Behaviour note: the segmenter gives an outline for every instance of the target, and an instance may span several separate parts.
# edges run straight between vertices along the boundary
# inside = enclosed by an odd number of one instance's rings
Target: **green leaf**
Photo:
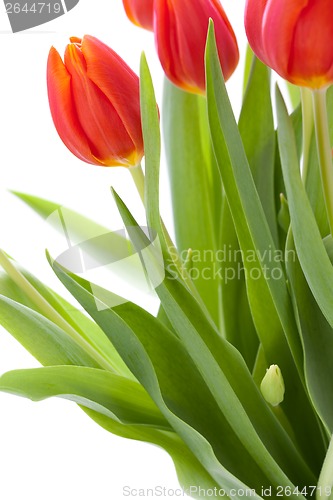
[[[323,465],[320,475],[317,487],[316,495],[316,499],[325,498],[332,500],[333,496],[333,437],[332,435],[330,443]]]
[[[299,312],[305,355],[305,364],[307,381],[312,398],[318,408],[318,412],[332,431],[332,407],[330,400],[329,382],[331,378],[332,356],[333,296],[333,269],[323,242],[300,175],[295,139],[289,117],[282,97],[277,88],[277,107],[279,128],[278,132],[280,152],[283,171],[288,198],[294,240],[297,253],[297,258],[295,252],[288,256],[288,267]],[[298,258],[303,272],[298,268]],[[322,393],[328,388],[328,395]],[[320,372],[318,372],[318,362],[320,367]]]
[[[303,107],[306,114],[307,127],[312,127],[311,137],[309,138],[310,144],[308,155],[308,160],[305,184],[309,200],[316,218],[318,226],[323,237],[329,233],[329,227],[322,187],[318,158],[316,139],[314,131],[314,126],[311,91],[308,89],[302,89],[303,97]],[[302,106],[298,106],[292,114],[291,118],[295,136],[299,161],[303,153],[302,147],[303,145],[303,117]],[[333,93],[327,92],[328,106],[329,106],[330,97]],[[286,193],[285,187],[280,192]],[[331,117],[332,124],[333,121]]]
[[[293,109],[295,109],[299,106],[301,98],[300,93],[300,88],[296,85],[294,85],[288,82],[286,82],[287,88],[289,95],[290,99]]]
[[[275,134],[270,95],[270,74],[268,68],[257,59],[249,48],[248,55],[252,65],[248,75],[246,91],[239,122],[239,130],[257,190],[268,222],[276,244],[278,241],[274,189],[275,159]],[[238,240],[228,203],[226,199],[223,211],[221,237],[221,249],[224,254],[223,263],[224,273],[221,286],[224,331],[227,339],[240,350],[251,371],[257,354],[259,342],[253,322],[248,301],[242,262]],[[224,160],[220,157],[220,163],[224,164]]]
[[[237,236],[229,206],[227,199],[225,197],[223,208],[221,230],[221,248],[219,252],[222,277],[221,284],[221,300],[223,327],[223,331],[225,338],[237,348],[242,355],[248,366],[250,371],[252,371],[258,348],[259,343],[257,333],[254,325],[247,294],[243,264]]]
[[[274,190],[275,150],[275,132],[270,90],[270,70],[260,61],[254,57],[247,88],[242,107],[239,123],[239,132],[241,136],[244,148],[263,209],[275,244],[278,245],[278,239]]]
[[[19,192],[13,191],[13,194],[26,204],[45,220],[46,218],[48,224],[64,237],[66,241],[64,250],[68,249],[68,241],[72,248],[78,244],[81,250],[87,255],[92,257],[95,262],[110,263],[120,261],[126,256],[132,255],[133,249],[131,242],[127,239],[122,231],[113,231],[70,209],[59,204],[31,195]],[[136,283],[139,289],[143,278],[137,270],[141,268],[135,259],[127,259],[126,264],[121,270],[122,276],[125,281],[129,280]]]
[[[22,268],[15,262],[17,268],[29,282],[48,303],[52,307],[59,313],[64,320],[71,326],[95,349],[104,357],[118,374],[133,379],[133,376],[125,365],[107,337],[101,329],[85,314],[53,291],[30,273]],[[5,272],[0,271],[0,294],[17,302],[45,316],[45,312],[33,301],[29,297]]]
[[[207,101],[213,145],[242,251],[249,300],[254,321],[268,364],[276,364],[281,368],[287,389],[282,407],[295,430],[298,443],[313,468],[317,470],[320,457],[313,457],[313,446],[321,439],[317,421],[303,384],[303,353],[283,268],[280,261],[282,257],[276,250],[258,195],[226,90],[216,48],[213,29],[211,25],[206,54],[207,88]]]
[[[309,154],[309,161],[306,180],[306,191],[316,219],[318,227],[322,236],[325,237],[329,232],[329,227],[323,193],[320,171],[318,159],[316,139],[315,134],[313,134]]]
[[[69,364],[92,367],[99,367],[95,361],[80,347],[62,330],[42,315],[25,306],[6,297],[0,295],[0,323],[17,340],[43,365]]]
[[[211,147],[206,145],[209,139],[208,131],[204,130],[207,121],[204,97],[185,92],[172,84],[169,80],[165,79],[164,88],[163,125],[167,163],[171,189],[174,222],[177,246],[184,260],[188,249],[193,249],[193,267],[190,274],[193,278],[194,283],[216,323],[219,324],[218,290],[219,280],[217,275],[216,246],[219,237],[222,195],[222,187],[221,182],[217,175],[216,165],[212,158]]]
[[[107,431],[122,437],[152,443],[162,448],[169,453],[175,465],[179,481],[183,488],[191,493],[191,498],[196,498],[201,499],[204,497],[200,493],[200,488],[207,490],[217,488],[218,491],[220,487],[207,472],[194,455],[177,434],[168,432],[160,431],[156,429],[148,429],[144,427],[136,426],[122,425],[107,417],[101,414],[87,409],[83,409],[87,414]],[[245,487],[235,477],[235,484],[241,490]],[[257,500],[261,497],[252,494],[255,500]],[[241,498],[236,496],[236,499]]]
[[[111,231],[110,229],[105,227],[62,205],[39,197],[16,191],[12,191],[13,194],[26,204],[41,217],[46,220],[55,229],[63,234],[66,227],[68,227],[69,237],[74,243],[89,240],[95,236],[102,235]],[[114,238],[114,251],[117,255],[118,246],[117,241],[119,242],[120,250],[120,257],[122,254],[123,242],[124,238],[116,234]]]
[[[290,211],[293,232],[296,248],[300,262],[310,288],[318,304],[329,323],[333,326],[333,268],[328,256],[312,210],[301,179],[294,137],[288,114],[281,95],[277,90],[277,104],[279,124],[279,146]]]
[[[7,372],[0,377],[0,390],[28,398],[34,401],[39,401],[51,397],[59,397],[70,400],[91,409],[125,424],[138,424],[166,430],[171,430],[169,425],[146,392],[138,383],[103,370],[76,366],[55,366],[51,367],[25,370],[18,370]]]
[[[302,358],[301,348],[297,334],[283,272],[279,279],[265,279],[265,274],[261,274],[261,278],[256,280],[251,279],[251,269],[255,268],[247,257],[247,252],[253,252],[253,259],[257,268],[262,269],[264,263],[272,271],[272,261],[267,255],[267,250],[275,248],[254,183],[241,139],[226,91],[219,62],[217,57],[213,31],[211,30],[207,47],[207,88],[208,106],[213,144],[218,162],[223,158],[223,165],[219,165],[226,193],[235,224],[240,243],[244,256],[244,266],[249,270],[247,283],[251,306],[259,336],[262,337],[263,347],[269,363],[272,356],[276,356],[276,352],[272,353],[273,342],[288,355],[287,348],[281,329],[281,322],[285,329],[289,344],[292,348],[296,362],[300,365]],[[267,303],[265,308],[258,308],[253,302],[259,299]],[[280,262],[274,262],[276,269],[280,270]],[[258,259],[258,254],[263,257]]]
[[[254,471],[244,449],[239,444],[224,419],[187,353],[175,336],[160,323],[146,312],[130,303],[118,306],[114,310],[106,309],[97,311],[93,295],[86,288],[89,284],[77,279],[72,278],[54,262],[54,269],[60,279],[99,324],[111,339],[124,360],[130,369],[145,388],[175,430],[179,434],[206,469],[222,487],[227,489],[239,483],[216,459],[213,451],[231,466],[232,462],[240,464],[244,463]],[[264,480],[257,469],[260,480]],[[214,442],[209,444],[208,439]],[[254,477],[249,477],[254,481]]]
[[[304,350],[304,365],[306,381],[309,393],[317,412],[327,429],[332,433],[333,431],[333,402],[330,396],[333,392],[333,381],[331,376],[333,361],[333,330],[323,315],[315,300],[307,283],[297,257],[293,240],[292,233],[290,232],[286,251],[287,255],[287,269],[291,287],[295,302]],[[324,453],[323,443],[319,441],[318,448],[320,445]]]
[[[164,238],[161,223],[159,208],[159,178],[160,156],[161,143],[159,123],[159,118],[155,95],[151,77],[145,56],[142,53],[140,68],[140,93],[141,115],[144,142],[145,156],[145,204],[146,208],[148,225],[158,233],[163,242]]]
[[[254,57],[255,57],[250,45],[247,45],[246,50],[245,64],[244,68],[243,87],[243,97],[245,95],[249,80],[251,72],[252,65]]]
[[[145,391],[139,384],[107,372],[89,368],[60,366],[30,370],[19,370],[8,372],[0,377],[0,390],[38,401],[49,397],[58,396],[78,403],[85,412],[101,426],[119,436],[153,443],[165,449],[171,456],[174,461],[179,479],[184,488],[191,488],[194,493],[194,487],[206,489],[214,488],[218,486],[200,464],[195,457],[177,435],[172,432],[166,432],[170,427]],[[194,494],[193,498],[200,498]]]
[[[300,462],[295,470],[296,478],[303,467],[301,484],[309,472],[286,435],[281,430],[274,418],[269,421],[272,416],[258,391],[244,362],[238,351],[222,338],[207,319],[199,305],[182,283],[167,274],[162,284],[157,287],[156,291],[160,298],[162,305],[179,337],[198,368],[221,410],[239,438],[250,453],[257,449],[256,459],[262,469],[266,471],[266,467],[275,455],[273,450],[276,445],[280,449],[275,451],[278,456],[284,455],[282,462],[289,465],[285,468],[290,474],[295,465],[295,460]],[[119,197],[114,193],[118,208],[126,226],[132,227],[138,224]],[[275,480],[281,473],[274,462],[269,466],[268,475],[270,479],[273,468]],[[266,450],[256,431],[257,431],[270,452],[267,456]],[[274,442],[272,436],[275,430],[279,436]],[[141,239],[146,240],[145,234],[141,230]],[[139,240],[140,234],[139,227],[137,236]],[[282,474],[280,481],[285,481]],[[295,451],[294,459],[290,460]]]
[[[252,173],[270,228],[276,243],[278,238],[275,210],[274,189],[275,149],[275,134],[270,95],[270,76],[268,68],[253,56],[252,49],[248,49],[248,58],[251,63],[248,70],[246,91],[239,122],[239,129]],[[258,347],[258,337],[254,327],[248,302],[241,255],[232,216],[226,199],[223,211],[221,238],[221,247],[224,252],[223,261],[224,273],[221,286],[224,330],[227,339],[240,350],[250,369],[252,370]],[[220,163],[225,162],[220,157]],[[253,116],[257,117],[253,121]]]
[[[145,147],[145,168],[146,172],[145,187],[145,201],[147,218],[151,239],[155,240],[155,235],[152,234],[152,230],[157,233],[163,254],[169,265],[177,275],[183,279],[194,294],[198,295],[197,288],[184,268],[183,263],[161,219],[159,211],[159,181],[160,147],[160,133],[158,112],[156,102],[152,81],[148,66],[144,54],[141,59],[140,78],[140,95],[141,105],[142,125]],[[206,314],[209,315],[208,309]]]

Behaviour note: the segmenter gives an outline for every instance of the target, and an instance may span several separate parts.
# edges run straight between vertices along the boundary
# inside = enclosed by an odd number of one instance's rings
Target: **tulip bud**
[[[284,382],[280,368],[276,365],[271,365],[267,370],[265,375],[261,383],[260,388],[263,395],[266,401],[273,406],[277,406],[283,401],[284,397],[285,389]]]
[[[207,33],[210,17],[214,22],[215,33],[219,56],[225,80],[229,78],[238,64],[239,56],[237,41],[231,26],[219,0],[169,0],[154,0],[154,20],[155,40],[160,61],[167,77],[176,85],[190,92],[205,93],[205,72],[204,57]]]
[[[154,0],[123,0],[124,8],[129,19],[136,25],[140,27],[148,30],[153,31],[153,6]]]
[[[300,0],[292,2],[288,0],[247,0],[245,14],[245,26],[249,42],[257,57],[291,83],[301,86],[318,89],[333,83],[333,27],[332,4],[331,0]]]
[[[114,51],[92,36],[85,36],[82,40],[73,37],[65,52],[64,63],[55,48],[50,49],[47,68],[47,80],[50,109],[54,123],[60,137],[69,150],[80,159],[91,164],[105,166],[121,166],[130,167],[139,164],[143,155],[143,141],[141,125],[139,89],[139,79],[119,56]]]

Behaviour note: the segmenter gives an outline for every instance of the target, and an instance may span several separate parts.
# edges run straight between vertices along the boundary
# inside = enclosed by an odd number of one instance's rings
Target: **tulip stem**
[[[332,150],[330,140],[327,111],[326,94],[326,89],[313,90],[313,100],[317,146],[321,174],[322,184],[327,214],[331,235],[333,235],[333,175]]]
[[[129,171],[132,176],[134,182],[140,197],[145,207],[145,178],[141,165],[139,164],[138,166],[130,168]]]
[[[311,142],[312,135],[314,123],[314,119],[312,101],[312,95],[310,90],[304,87],[301,87],[302,120],[303,136],[303,149],[302,172],[302,178],[305,186],[306,185],[308,173],[309,162],[309,158]]]
[[[72,327],[50,304],[17,268],[7,256],[4,251],[0,249],[0,265],[14,282],[37,307],[45,317],[69,335],[74,342],[78,345],[102,368],[108,371],[115,373],[115,371],[105,358]]]

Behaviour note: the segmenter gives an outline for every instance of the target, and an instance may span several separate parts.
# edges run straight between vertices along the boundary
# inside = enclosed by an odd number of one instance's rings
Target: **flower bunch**
[[[0,377],[0,389],[36,400],[63,395],[75,402],[102,427],[118,435],[159,445],[172,456],[182,486],[195,498],[227,496],[232,499],[277,497],[297,499],[332,497],[333,457],[333,379],[333,174],[332,153],[333,131],[332,50],[333,23],[329,0],[246,0],[245,25],[252,51],[248,51],[242,110],[236,122],[225,83],[239,62],[236,37],[219,0],[123,0],[126,13],[135,24],[154,31],[157,51],[166,76],[163,105],[158,107],[147,62],[142,56],[139,79],[119,56],[95,37],[72,38],[63,60],[53,47],[49,53],[47,81],[52,118],[59,135],[70,151],[84,162],[104,166],[125,166],[133,176],[145,207],[146,226],[141,228],[125,203],[113,189],[112,193],[126,230],[87,238],[87,228],[96,229],[96,223],[45,200],[21,193],[15,194],[41,215],[58,217],[60,229],[75,235],[78,243],[56,258],[48,255],[49,262],[61,282],[85,311],[77,310],[0,251],[0,321],[44,366],[38,369],[8,372]],[[160,303],[156,316],[84,275],[84,269],[105,271],[109,264],[126,259],[129,277],[139,276],[138,293],[149,283]],[[161,121],[172,199],[175,239],[170,236],[160,214]],[[302,89],[295,95],[295,88],[278,89],[281,81],[271,70]],[[271,78],[277,83],[273,96]],[[144,172],[139,164],[144,157]]]

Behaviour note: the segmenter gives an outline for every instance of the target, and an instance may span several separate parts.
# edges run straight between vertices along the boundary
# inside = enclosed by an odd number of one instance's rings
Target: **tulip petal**
[[[289,79],[289,66],[295,29],[300,14],[307,5],[310,0],[299,0],[296,2],[288,0],[268,0],[263,18],[262,35],[263,49],[270,66],[282,76]]]
[[[113,115],[117,114],[122,130],[126,129],[127,134],[135,146],[139,157],[143,155],[143,142],[141,126],[139,89],[139,80],[137,76],[121,58],[110,48],[98,40],[94,37],[86,35],[83,39],[81,49],[84,56],[87,67],[87,75],[90,81],[94,83],[112,105],[114,110]],[[116,123],[116,118],[114,115],[114,120]],[[123,131],[120,135],[124,135]]]
[[[72,78],[72,96],[79,121],[90,144],[91,150],[94,156],[103,164],[107,166],[116,165],[123,165],[127,166],[133,162],[133,156],[136,160],[136,149],[117,112],[113,105],[103,91],[89,77],[86,62],[81,49],[74,44],[67,45],[65,56],[65,65]],[[118,80],[118,88],[123,82]]]
[[[225,79],[229,78],[237,65],[239,56],[236,39],[226,15],[218,0],[196,0],[194,8],[192,0],[155,0],[155,39],[160,60],[166,74],[171,81],[186,90],[201,93],[205,93],[205,80],[204,57],[209,18],[214,21],[217,44],[221,63]]]
[[[258,57],[265,63],[290,82],[302,86],[313,88],[320,88],[333,83],[333,53],[332,49],[333,31],[332,0],[247,0],[245,15],[245,25],[249,43]]]
[[[123,0],[124,8],[128,18],[136,25],[143,28],[148,30],[153,31],[153,8],[154,0]]]
[[[247,0],[245,8],[245,27],[248,40],[250,45],[254,51],[257,57],[266,63],[266,58],[263,46],[262,31],[262,27],[264,15],[266,7],[268,0]]]
[[[309,1],[307,6],[303,9],[297,21],[294,33],[292,48],[289,64],[288,71],[298,83],[301,79],[306,85],[310,81],[319,87],[332,80],[333,50],[332,52],[333,34],[332,0]]]
[[[236,37],[228,18],[219,0],[212,0],[212,4],[214,5],[214,11],[210,12],[209,16],[215,22],[216,40],[219,57],[222,67],[224,78],[227,81],[233,73],[239,62],[239,51]]]
[[[47,68],[47,81],[49,102],[52,116],[57,132],[64,143],[71,152],[80,159],[91,164],[96,164],[96,160],[93,155],[86,137],[82,128],[78,120],[72,99],[71,82],[71,78],[59,54],[53,46],[49,54]]]

